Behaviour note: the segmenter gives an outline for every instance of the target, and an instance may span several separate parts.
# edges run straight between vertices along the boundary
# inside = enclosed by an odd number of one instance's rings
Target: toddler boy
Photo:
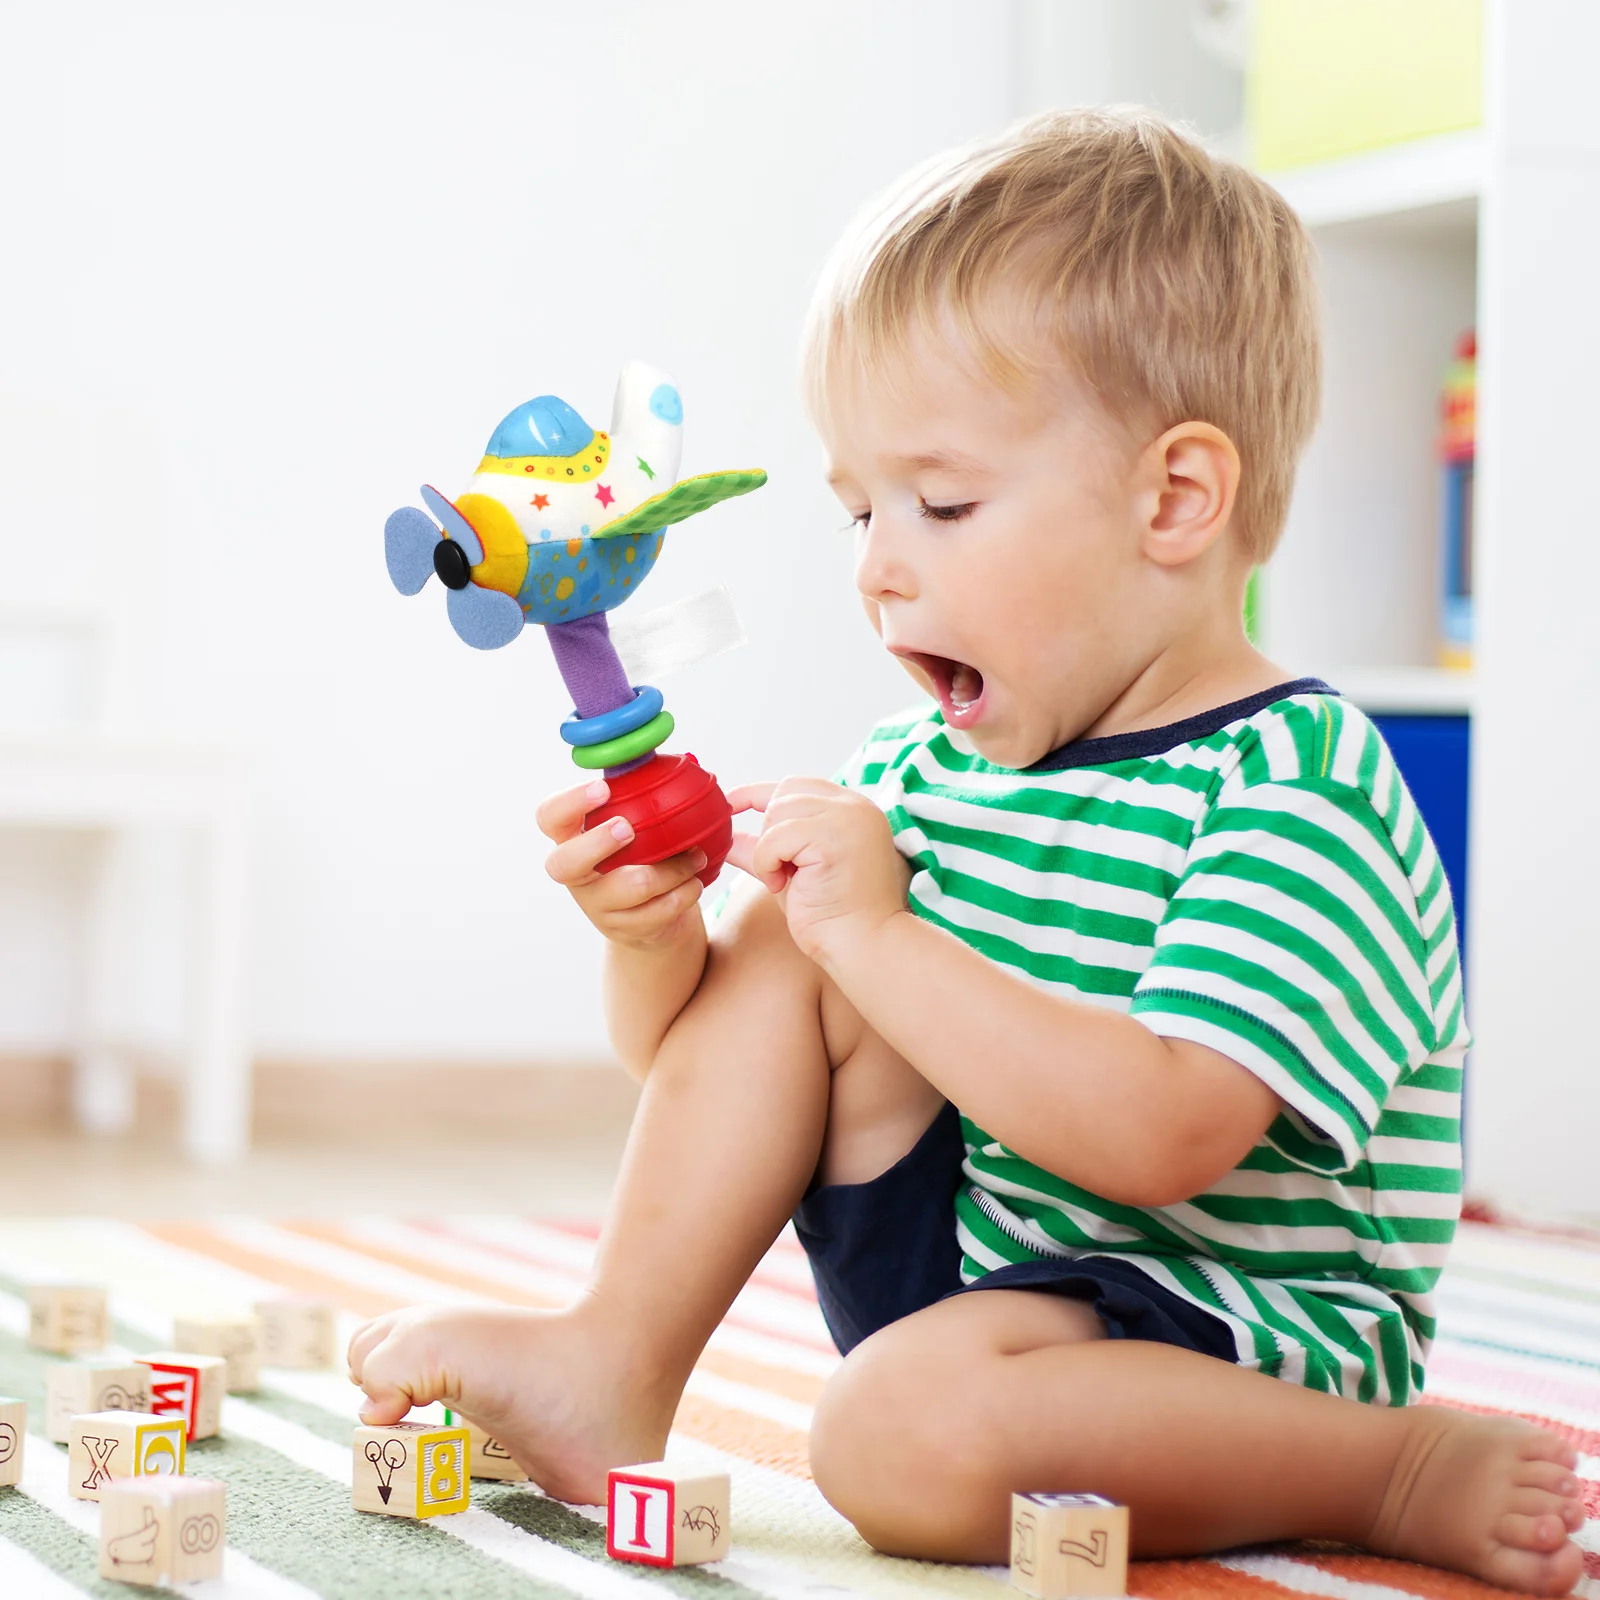
[[[570,1312],[408,1311],[369,1323],[350,1350],[372,1423],[441,1397],[499,1436],[549,1493],[593,1503],[611,1465],[659,1456],[687,1375],[727,1306],[792,1213],[844,1360],[816,1407],[810,1461],[819,1488],[879,1550],[934,1559],[1003,1562],[1012,1490],[1097,1492],[1130,1505],[1134,1555],[1175,1556],[1294,1536],[1338,1539],[1541,1594],[1567,1593],[1581,1571],[1576,1455],[1557,1437],[1523,1423],[1416,1405],[1434,1328],[1431,1294],[1459,1212],[1459,1091],[1466,1041],[1450,895],[1430,839],[1377,731],[1327,686],[1280,670],[1251,647],[1239,622],[1246,578],[1277,541],[1319,386],[1314,294],[1304,230],[1274,191],[1149,115],[1089,112],[1042,117],[916,174],[854,229],[824,276],[806,338],[806,376],[834,487],[857,528],[856,581],[873,628],[937,704],[878,725],[836,782],[792,778],[732,791],[735,808],[764,813],[729,859],[768,890],[740,894],[708,938],[692,858],[598,873],[627,828],[580,832],[603,783],[545,802],[550,868],[605,935],[612,1042],[644,1090],[590,1290]]]

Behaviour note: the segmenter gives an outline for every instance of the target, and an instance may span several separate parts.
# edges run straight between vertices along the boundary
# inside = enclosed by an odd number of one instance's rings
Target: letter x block
[[[54,1443],[68,1443],[72,1418],[88,1413],[115,1410],[149,1412],[149,1369],[135,1363],[112,1360],[52,1365],[47,1374],[46,1436]]]
[[[677,1463],[655,1462],[613,1469],[608,1477],[607,1552],[613,1559],[665,1567],[718,1561],[727,1555],[730,1542],[730,1482],[728,1474],[701,1471]]]
[[[117,1479],[178,1475],[184,1471],[186,1444],[183,1419],[121,1411],[105,1411],[72,1418],[68,1456],[68,1491],[73,1498],[99,1501],[103,1490]]]
[[[0,1396],[0,1487],[15,1486],[21,1481],[26,1433],[27,1406],[23,1400]]]
[[[126,1479],[107,1486],[101,1495],[99,1576],[127,1583],[150,1585],[222,1577],[226,1532],[226,1486],[220,1481],[190,1477]]]
[[[255,1317],[230,1317],[180,1318],[175,1321],[173,1339],[175,1349],[222,1357],[226,1363],[225,1387],[228,1393],[249,1392],[258,1388],[261,1346],[260,1325]]]
[[[447,1408],[444,1413],[445,1425],[458,1425],[467,1427],[470,1439],[469,1462],[470,1477],[496,1481],[527,1482],[528,1475],[500,1442],[466,1419],[459,1419]]]
[[[321,1369],[334,1364],[335,1320],[333,1306],[310,1299],[285,1298],[258,1302],[254,1308],[260,1323],[262,1362],[269,1367]]]
[[[357,1510],[410,1518],[428,1518],[470,1509],[469,1434],[466,1426],[440,1427],[428,1424],[404,1422],[386,1427],[357,1426],[353,1442],[352,1503]]]
[[[189,1442],[217,1435],[220,1429],[221,1403],[226,1384],[227,1363],[223,1357],[196,1353],[164,1351],[137,1357],[136,1363],[149,1370],[150,1410],[160,1416],[174,1415],[183,1418]]]
[[[37,1283],[28,1288],[29,1320],[29,1345],[64,1356],[86,1354],[102,1350],[108,1342],[107,1296],[103,1286],[65,1283]]]
[[[1126,1594],[1128,1550],[1128,1509],[1098,1495],[1062,1493],[1017,1493],[1012,1500],[1011,1584],[1036,1600],[1075,1600],[1079,1597]]]

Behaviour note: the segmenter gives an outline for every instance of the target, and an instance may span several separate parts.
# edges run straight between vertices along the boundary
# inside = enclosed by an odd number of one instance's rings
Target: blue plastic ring
[[[560,735],[571,746],[585,747],[610,741],[646,725],[662,712],[665,701],[659,689],[646,685],[634,687],[634,699],[613,710],[583,720],[572,714],[561,724]]]

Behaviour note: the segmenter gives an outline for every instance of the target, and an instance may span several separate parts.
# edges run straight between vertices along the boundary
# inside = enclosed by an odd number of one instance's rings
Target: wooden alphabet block
[[[353,1486],[352,1504],[359,1510],[401,1517],[426,1518],[468,1510],[470,1504],[469,1435],[466,1426],[441,1427],[422,1423],[404,1422],[386,1427],[357,1426],[354,1433]]]
[[[183,1419],[136,1412],[106,1411],[73,1417],[70,1430],[68,1457],[68,1490],[71,1497],[99,1501],[102,1491],[116,1479],[179,1475],[184,1471],[186,1442]]]
[[[25,1401],[0,1396],[0,1487],[14,1486],[21,1482],[25,1448],[27,1407]]]
[[[614,1469],[608,1475],[607,1554],[617,1560],[667,1567],[718,1561],[727,1555],[730,1542],[730,1479],[726,1473],[705,1472],[675,1463],[655,1462]]]
[[[1075,1600],[1079,1597],[1126,1594],[1128,1551],[1128,1508],[1094,1494],[1048,1493],[1019,1493],[1012,1496],[1011,1584],[1036,1600]]]
[[[164,1351],[134,1358],[150,1372],[150,1410],[158,1416],[176,1415],[183,1419],[190,1442],[216,1435],[220,1431],[221,1403],[226,1384],[226,1362],[224,1357],[197,1353]]]
[[[153,1585],[222,1577],[226,1532],[226,1487],[221,1481],[189,1477],[143,1478],[115,1481],[101,1492],[99,1576],[126,1583]]]
[[[251,1392],[259,1387],[261,1332],[259,1320],[253,1316],[245,1317],[185,1317],[175,1320],[173,1340],[174,1349],[220,1357],[226,1362],[225,1386],[228,1393]]]
[[[64,1355],[86,1354],[102,1350],[108,1342],[107,1292],[100,1286],[65,1282],[32,1284],[28,1290],[29,1320],[29,1342],[33,1347]]]
[[[504,1445],[476,1425],[446,1409],[444,1413],[444,1424],[466,1426],[470,1437],[469,1467],[470,1477],[489,1480],[516,1482],[527,1481],[528,1475],[514,1459]]]
[[[54,1443],[68,1443],[72,1418],[86,1413],[118,1410],[145,1412],[150,1411],[149,1370],[135,1363],[114,1360],[52,1365],[47,1376],[46,1436]]]
[[[261,1326],[261,1359],[265,1365],[288,1368],[325,1368],[334,1364],[336,1336],[334,1309],[331,1305],[310,1299],[286,1298],[257,1302],[254,1309]]]

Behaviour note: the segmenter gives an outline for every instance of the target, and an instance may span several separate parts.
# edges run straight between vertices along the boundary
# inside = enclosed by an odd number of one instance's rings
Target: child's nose
[[[855,581],[859,592],[869,601],[879,601],[887,597],[914,598],[916,580],[904,553],[895,538],[892,523],[888,517],[874,516],[857,535]]]

